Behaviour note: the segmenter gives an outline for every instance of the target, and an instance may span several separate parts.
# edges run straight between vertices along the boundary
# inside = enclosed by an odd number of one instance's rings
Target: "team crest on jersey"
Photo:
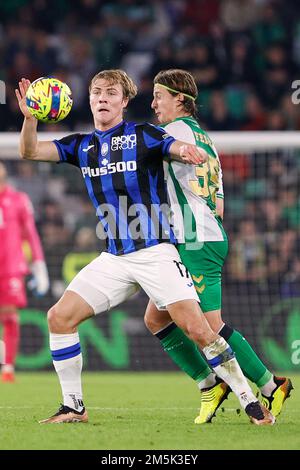
[[[136,134],[132,134],[130,135],[124,135],[120,136],[112,137],[111,142],[111,149],[112,151],[121,150],[129,150],[135,147],[137,143],[136,140]]]
[[[108,144],[105,142],[104,142],[101,147],[101,154],[103,157],[107,155],[108,151]]]

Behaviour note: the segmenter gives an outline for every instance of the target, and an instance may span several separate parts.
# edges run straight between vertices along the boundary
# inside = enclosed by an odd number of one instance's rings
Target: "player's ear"
[[[129,100],[129,99],[124,97],[123,100],[123,108],[125,109],[127,107]]]
[[[184,97],[182,93],[179,93],[176,97],[176,107],[181,110],[181,109],[184,105]]]

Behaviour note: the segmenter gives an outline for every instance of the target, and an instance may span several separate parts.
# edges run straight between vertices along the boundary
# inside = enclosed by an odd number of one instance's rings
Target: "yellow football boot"
[[[194,423],[199,424],[210,423],[215,415],[217,410],[223,402],[228,396],[231,391],[230,387],[224,382],[222,382],[213,386],[202,391],[201,401],[201,405],[199,415],[195,418]]]
[[[291,380],[285,377],[278,377],[274,376],[274,381],[277,386],[269,397],[262,395],[262,402],[265,407],[276,417],[281,413],[282,408],[285,401],[290,395],[290,393],[293,388]]]

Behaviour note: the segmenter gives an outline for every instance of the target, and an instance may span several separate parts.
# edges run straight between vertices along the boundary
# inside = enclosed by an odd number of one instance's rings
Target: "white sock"
[[[277,385],[274,381],[274,376],[272,376],[272,377],[264,386],[260,387],[261,392],[264,396],[269,397],[270,397],[272,393],[275,389],[277,386]]]
[[[201,390],[212,387],[215,385],[216,385],[217,379],[217,377],[215,373],[213,372],[211,372],[206,378],[197,383],[198,388]]]
[[[81,370],[82,372],[82,356],[80,348],[79,335],[78,333],[68,334],[56,334],[50,333],[50,347],[52,355],[54,367],[58,375],[62,391],[63,399],[63,404],[80,412],[84,407],[82,399]]]
[[[202,349],[208,361],[209,365],[213,368],[217,375],[225,381],[231,388],[237,397],[244,410],[249,403],[258,401],[253,393],[237,361],[234,356],[232,350],[226,341],[221,336],[215,341]]]

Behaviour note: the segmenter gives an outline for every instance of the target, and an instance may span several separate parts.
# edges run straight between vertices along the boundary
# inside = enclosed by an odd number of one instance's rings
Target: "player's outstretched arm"
[[[26,159],[40,161],[59,161],[59,155],[55,144],[50,141],[38,141],[37,136],[37,119],[32,116],[29,111],[26,104],[26,93],[30,85],[30,81],[24,78],[23,77],[19,83],[19,89],[15,90],[16,95],[20,109],[24,116],[24,120],[20,136],[19,152],[22,159]]]
[[[208,156],[205,150],[192,144],[188,144],[181,141],[175,140],[170,147],[170,158],[180,161],[184,163],[194,164],[198,164],[205,163],[207,160]]]

